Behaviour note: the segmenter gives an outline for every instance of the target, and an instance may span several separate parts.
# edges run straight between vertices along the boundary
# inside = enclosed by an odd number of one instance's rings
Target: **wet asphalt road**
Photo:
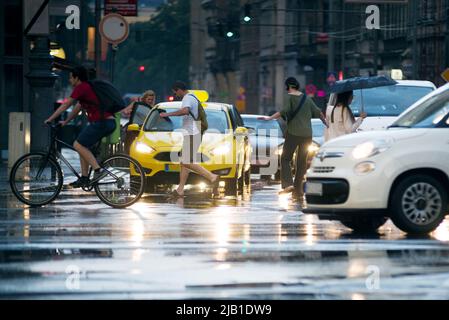
[[[412,238],[400,232],[390,221],[380,229],[378,234],[357,235],[337,222],[319,220],[315,215],[303,215],[299,207],[287,198],[278,196],[279,185],[264,185],[260,182],[254,182],[251,192],[237,198],[212,199],[207,191],[192,190],[193,196],[175,202],[167,199],[164,194],[147,196],[130,208],[119,210],[107,207],[92,194],[75,191],[65,191],[55,203],[42,208],[26,208],[7,192],[0,192],[0,298],[29,299],[305,299],[449,299],[449,219],[445,220],[435,232],[424,238]]]

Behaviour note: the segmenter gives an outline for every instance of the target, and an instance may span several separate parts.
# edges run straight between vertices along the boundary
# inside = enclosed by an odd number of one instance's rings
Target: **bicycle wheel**
[[[99,180],[95,185],[95,191],[100,200],[111,207],[118,208],[124,208],[133,204],[139,200],[144,191],[145,183],[145,174],[140,164],[135,160],[126,155],[117,154],[105,160],[102,165],[108,173],[105,177]]]
[[[11,189],[15,196],[22,202],[31,206],[43,206],[53,201],[59,194],[63,185],[63,177],[61,167],[53,158],[49,158],[47,154],[43,153],[31,153],[23,156],[17,160],[12,169],[10,175],[10,183]]]

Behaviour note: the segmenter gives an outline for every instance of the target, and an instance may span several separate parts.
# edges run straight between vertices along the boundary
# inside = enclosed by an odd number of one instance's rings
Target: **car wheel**
[[[278,170],[275,175],[274,180],[276,181],[280,181],[281,179],[281,175],[280,170]]]
[[[390,204],[391,218],[394,224],[400,229],[405,232],[415,234],[426,234],[437,228],[444,218],[447,210],[447,192],[441,183],[433,177],[425,175],[410,176],[402,180],[392,191]]]
[[[378,228],[382,226],[389,219],[381,216],[364,216],[362,217],[356,217],[342,218],[339,220],[344,226],[349,228],[353,230],[354,232],[359,233],[371,233],[376,232]]]
[[[245,179],[244,172],[243,169],[240,177],[239,179],[238,177],[238,190],[243,191],[245,187]]]
[[[246,186],[250,186],[251,184],[251,169],[248,170],[244,172],[245,184]]]
[[[155,193],[156,189],[156,185],[153,183],[149,183],[147,179],[147,181],[145,187],[145,192],[148,193]]]
[[[232,196],[236,196],[238,192],[238,179],[236,178],[232,178],[230,179],[226,179],[225,182],[225,195]]]

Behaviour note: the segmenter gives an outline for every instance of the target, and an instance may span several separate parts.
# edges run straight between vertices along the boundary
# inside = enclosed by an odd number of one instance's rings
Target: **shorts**
[[[185,135],[183,140],[182,149],[180,153],[180,162],[186,164],[198,163],[199,162],[201,157],[199,156],[197,152],[201,143],[201,138],[202,138],[201,134],[196,134],[198,135]]]
[[[77,138],[76,141],[83,146],[87,148],[91,148],[104,137],[108,136],[115,130],[116,126],[115,119],[106,119],[108,120],[103,120],[91,123],[85,128],[81,132]]]

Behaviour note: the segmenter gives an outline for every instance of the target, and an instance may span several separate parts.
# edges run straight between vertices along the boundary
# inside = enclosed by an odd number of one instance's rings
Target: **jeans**
[[[298,195],[303,195],[304,191],[303,190],[304,183],[307,166],[308,148],[312,141],[312,137],[301,137],[292,135],[287,133],[284,143],[281,159],[281,184],[283,189],[284,189],[290,186],[294,186]],[[296,159],[296,172],[294,182],[293,179],[291,164],[295,150],[297,150]]]

